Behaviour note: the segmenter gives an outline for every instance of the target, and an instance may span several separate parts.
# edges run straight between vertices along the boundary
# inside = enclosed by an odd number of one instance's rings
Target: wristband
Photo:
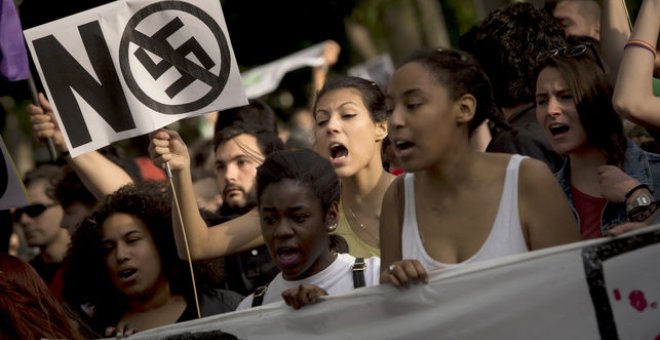
[[[644,188],[650,191],[648,192],[652,192],[651,191],[648,185],[643,183],[641,183],[631,189],[625,194],[625,198],[626,200],[630,198],[634,192],[640,189]]]
[[[60,153],[62,158],[64,158],[68,156],[70,156],[70,152],[67,150],[68,151],[64,151]]]

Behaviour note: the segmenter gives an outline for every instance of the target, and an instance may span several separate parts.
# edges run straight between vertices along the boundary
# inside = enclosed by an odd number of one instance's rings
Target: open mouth
[[[277,248],[276,253],[277,257],[276,262],[280,268],[285,268],[294,266],[297,264],[299,255],[300,253],[299,249],[292,247],[285,246]]]
[[[133,268],[127,268],[129,269],[125,269],[119,272],[119,275],[120,279],[124,280],[124,281],[129,279],[132,277],[137,273],[137,269]]]
[[[403,140],[398,140],[394,142],[394,144],[395,148],[399,151],[403,151],[413,147],[415,144],[411,142]]]
[[[570,128],[569,126],[562,124],[553,124],[549,126],[549,130],[552,135],[554,136],[562,134],[568,132],[568,131]]]
[[[336,159],[346,157],[348,156],[348,149],[344,146],[338,143],[335,143],[330,145],[330,154],[332,159]]]

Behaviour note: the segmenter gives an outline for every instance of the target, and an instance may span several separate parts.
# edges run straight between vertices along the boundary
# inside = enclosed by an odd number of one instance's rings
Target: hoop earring
[[[337,228],[337,223],[333,223],[335,224],[329,225],[328,224],[327,229],[328,233],[330,233],[334,232]]]

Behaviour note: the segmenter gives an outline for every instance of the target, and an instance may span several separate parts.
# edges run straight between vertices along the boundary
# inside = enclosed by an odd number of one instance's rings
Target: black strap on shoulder
[[[268,287],[268,285],[258,287],[253,294],[252,307],[260,306],[263,304],[263,300]]]
[[[354,263],[352,267],[353,277],[354,288],[358,288],[366,286],[365,281],[365,277],[364,272],[367,267],[364,258],[356,258]]]

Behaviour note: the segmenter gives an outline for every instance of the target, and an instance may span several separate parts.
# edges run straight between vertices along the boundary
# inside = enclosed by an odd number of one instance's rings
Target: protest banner
[[[0,210],[5,210],[11,208],[26,206],[29,202],[24,186],[16,169],[13,161],[5,145],[1,135],[0,136],[0,151],[2,154],[0,157]]]
[[[115,141],[147,133],[181,119],[213,111],[247,104],[239,73],[219,1],[188,1],[120,0],[43,25],[24,31],[26,40],[48,95],[54,106],[56,117],[72,156],[98,149]]]
[[[303,50],[250,70],[242,74],[242,81],[248,98],[253,99],[272,92],[278,87],[285,74],[291,71],[307,66],[313,67],[320,66],[324,64],[323,50],[326,43],[322,42]]]
[[[213,335],[246,339],[513,339],[555,340],[560,339],[658,339],[660,335],[660,265],[660,226],[654,226],[615,238],[604,238],[540,250],[430,274],[429,284],[417,284],[404,289],[397,289],[389,285],[361,288],[344,295],[327,297],[317,304],[296,310],[279,303],[167,326],[132,335],[135,340],[159,338]]]
[[[27,79],[29,75],[29,68],[27,54],[23,38],[21,34],[21,24],[16,9],[12,0],[0,0],[0,79],[11,81],[15,81]]]

